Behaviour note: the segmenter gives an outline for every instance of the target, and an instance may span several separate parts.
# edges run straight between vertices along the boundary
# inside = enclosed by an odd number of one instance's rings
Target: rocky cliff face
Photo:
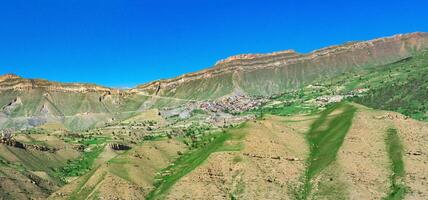
[[[72,92],[76,93],[97,92],[119,93],[122,91],[118,90],[100,86],[93,84],[69,83],[65,83],[53,82],[45,80],[39,79],[25,79],[16,75],[12,74],[7,74],[0,77],[0,91],[12,90],[19,91],[28,91],[34,89],[43,89],[50,92]]]
[[[343,45],[328,47],[305,54],[299,54],[291,50],[267,54],[247,54],[229,57],[216,63],[216,65],[208,69],[197,72],[184,75],[171,79],[157,81],[138,86],[136,90],[149,94],[153,94],[167,96],[172,96],[180,98],[194,98],[198,99],[215,98],[225,95],[231,94],[237,91],[246,93],[252,95],[260,95],[267,96],[279,93],[285,89],[299,86],[305,83],[313,80],[321,76],[332,75],[352,69],[370,66],[382,65],[400,60],[409,56],[414,52],[428,47],[428,33],[413,33],[409,34],[403,34],[362,42],[357,42],[347,43]],[[218,80],[226,84],[232,84],[233,87],[219,85]],[[203,92],[208,90],[210,94]]]

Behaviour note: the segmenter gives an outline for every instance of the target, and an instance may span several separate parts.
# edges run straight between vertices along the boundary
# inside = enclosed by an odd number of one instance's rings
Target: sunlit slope
[[[93,169],[79,178],[71,182],[53,193],[49,199],[97,199],[102,198],[109,199],[113,198],[132,199],[141,199],[149,193],[153,188],[153,184],[155,180],[155,176],[159,173],[161,169],[166,167],[178,157],[177,151],[184,151],[185,145],[175,140],[169,140],[165,139],[160,141],[148,141],[135,145],[130,151],[114,151],[107,146],[94,164]]]
[[[1,144],[0,149],[0,199],[28,199],[32,198],[41,199],[45,198],[65,184],[62,180],[59,179],[55,170],[55,169],[66,165],[67,161],[71,159],[76,159],[79,155],[81,153],[74,149],[73,146],[65,143],[61,140],[53,136],[39,135],[21,135],[16,138],[24,144],[30,144],[41,145],[58,149],[54,153],[49,151],[42,151],[29,147],[25,149]]]
[[[428,51],[424,51],[416,54],[409,58],[393,64],[385,66],[383,69],[375,72],[369,76],[377,77],[377,80],[373,80],[371,84],[366,84],[362,81],[362,85],[369,85],[370,90],[366,96],[352,99],[355,101],[370,107],[386,110],[391,110],[399,112],[416,119],[423,120],[428,120],[428,106],[427,102],[428,94]],[[368,78],[369,77],[361,76],[363,80]]]
[[[138,111],[147,98],[147,97],[123,93],[113,93],[102,91],[89,91],[85,92],[63,91],[53,91],[48,88],[35,87],[24,91],[18,90],[8,90],[0,91],[0,102],[2,106],[1,119],[4,123],[0,123],[0,127],[6,127],[23,128],[41,125],[48,122],[63,124],[69,129],[78,130],[102,126],[109,122],[119,118],[125,118],[132,115]]]
[[[235,151],[214,152],[205,162],[182,178],[165,194],[167,199],[183,198],[188,199],[339,199],[425,199],[428,195],[428,189],[424,186],[426,182],[423,177],[428,176],[425,167],[428,139],[426,135],[428,127],[426,123],[413,120],[396,113],[372,110],[355,104],[344,104],[320,115],[285,117],[268,116],[263,120],[249,123],[241,130],[246,134],[242,140],[243,146],[241,150]],[[402,171],[398,178],[391,178],[397,171],[398,166]],[[396,137],[391,140],[390,129],[396,130]],[[321,134],[318,139],[311,139],[311,134]],[[394,196],[400,184],[402,194]],[[317,159],[317,155],[322,155],[322,159]],[[341,130],[343,134],[334,134]]]
[[[408,57],[414,53],[428,47],[428,34],[424,33],[413,33],[415,34],[400,35],[363,42],[348,43],[343,45],[330,47],[315,51],[308,54],[300,54],[290,51],[278,52],[270,54],[252,54],[232,57],[218,63],[213,67],[202,71],[184,75],[173,79],[162,80],[139,86],[137,90],[150,94],[196,100],[217,98],[228,94],[243,93],[255,96],[269,96],[285,92],[288,89],[298,88],[308,84],[317,79],[322,78],[333,77],[344,72],[355,71],[363,68],[380,66],[398,61]]]

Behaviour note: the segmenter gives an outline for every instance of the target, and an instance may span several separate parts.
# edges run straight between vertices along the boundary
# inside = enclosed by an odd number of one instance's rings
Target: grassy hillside
[[[355,104],[341,103],[330,107],[325,111],[313,115],[280,117],[267,115],[262,119],[248,122],[248,126],[241,129],[245,135],[241,148],[226,152],[217,151],[209,156],[203,156],[213,151],[204,148],[189,152],[161,172],[155,192],[159,195],[150,194],[150,198],[211,199],[390,199],[423,198],[428,192],[423,186],[423,179],[408,177],[414,172],[424,177],[424,164],[415,158],[426,160],[425,158],[403,153],[411,151],[400,141],[411,141],[417,137],[421,139],[421,143],[413,143],[412,149],[421,149],[427,141],[423,136],[428,127],[426,123],[409,120],[399,117],[393,119],[377,117],[387,114],[382,111],[377,111]],[[402,133],[389,129],[392,122],[401,128]],[[404,166],[412,166],[412,172],[405,171]],[[411,130],[404,127],[416,127]],[[420,150],[423,155],[427,150]]]
[[[28,135],[20,134],[15,137],[24,144],[46,146],[50,148],[62,148],[56,152],[42,151],[30,148],[24,149],[0,144],[0,176],[2,180],[0,184],[0,198],[9,199],[24,199],[37,198],[41,199],[45,198],[64,184],[63,180],[57,174],[56,169],[67,165],[67,161],[75,159],[79,156],[79,152],[72,148],[73,146],[68,144],[53,136],[41,135],[42,134]]]
[[[10,90],[1,92],[0,105],[3,105],[3,114],[0,118],[6,122],[0,123],[0,127],[26,128],[43,124],[49,122],[62,124],[67,128],[71,130],[82,130],[102,126],[112,119],[123,119],[134,115],[148,98],[143,96],[136,95],[132,95],[124,97],[113,94],[104,98],[102,93],[92,92],[83,93],[49,92],[37,88],[26,92],[22,92]],[[8,105],[12,103],[17,99],[19,99],[18,103]]]
[[[387,130],[387,135],[386,139],[387,149],[388,155],[391,162],[391,169],[392,173],[390,177],[391,187],[391,191],[385,199],[390,200],[397,200],[404,199],[405,195],[407,191],[407,188],[404,183],[403,179],[405,178],[405,174],[403,156],[403,147],[402,145],[396,129],[392,128]]]
[[[377,66],[366,67],[356,70],[341,73],[331,78],[325,77],[319,78],[297,89],[288,90],[282,94],[270,99],[274,102],[249,112],[259,115],[262,114],[273,114],[282,116],[303,113],[312,113],[318,110],[323,102],[318,99],[325,98],[332,98],[336,96],[373,108],[399,112],[415,119],[422,120],[428,120],[428,105],[426,101],[428,97],[428,49],[414,54],[410,57],[390,64]]]
[[[367,95],[353,99],[354,101],[370,107],[387,110],[397,111],[413,118],[421,120],[428,120],[428,105],[427,101],[428,95],[428,51],[424,51],[410,58],[384,67],[384,69],[372,75],[374,76],[378,75],[378,81],[367,86],[371,89]]]
[[[348,104],[341,103],[333,106],[322,112],[317,120],[314,121],[306,137],[310,147],[310,153],[307,162],[308,167],[307,168],[304,177],[304,185],[297,194],[297,199],[307,199],[311,192],[312,188],[312,181],[318,174],[329,166],[332,162],[336,160],[337,154],[352,123],[352,122],[356,108]],[[335,198],[343,199],[344,191],[336,190],[336,188],[328,188],[329,191],[324,191],[324,193],[335,193]],[[337,113],[332,113],[336,111]]]

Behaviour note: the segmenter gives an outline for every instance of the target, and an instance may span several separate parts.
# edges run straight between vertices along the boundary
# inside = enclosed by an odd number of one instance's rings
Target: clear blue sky
[[[287,49],[294,49],[299,52],[307,52],[322,47],[352,40],[363,40],[400,33],[419,31],[428,31],[428,0],[381,0],[337,1],[235,0],[178,0],[174,1],[150,0],[0,0],[0,73],[13,73],[30,78],[43,78],[51,80],[67,82],[90,82],[115,87],[131,86],[157,79],[171,77],[212,66],[215,61],[235,54],[269,52]]]

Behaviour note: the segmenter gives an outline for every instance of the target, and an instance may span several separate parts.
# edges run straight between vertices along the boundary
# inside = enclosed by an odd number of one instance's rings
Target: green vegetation
[[[351,101],[370,107],[378,109],[395,111],[419,120],[428,120],[428,103],[425,102],[428,97],[428,55],[428,49],[394,63],[380,66],[368,66],[336,74],[334,77],[324,77],[316,79],[307,86],[303,85],[298,89],[289,89],[284,93],[270,99],[274,102],[248,112],[255,114],[261,118],[264,114],[270,114],[284,116],[296,114],[315,113],[320,106],[315,103],[317,98],[339,95]]]
[[[362,74],[360,82],[367,88],[371,90],[365,95],[351,99],[356,102],[373,108],[387,110],[395,111],[419,120],[428,120],[428,104],[426,100],[428,97],[428,51],[423,51],[410,58],[382,67],[379,69],[371,69],[369,75]]]
[[[329,166],[336,158],[338,150],[339,150],[348,131],[351,126],[353,117],[356,111],[355,107],[349,104],[343,103],[334,105],[322,112],[317,120],[312,124],[308,133],[307,134],[307,140],[310,146],[310,154],[307,163],[307,168],[303,178],[304,184],[296,193],[296,199],[306,199],[311,192],[312,186],[312,181],[318,174]],[[339,111],[340,113],[332,115],[333,111]]]
[[[243,161],[243,158],[240,156],[238,155],[233,158],[233,163],[238,163]]]
[[[83,175],[92,169],[94,162],[102,152],[105,146],[104,144],[107,138],[103,137],[93,137],[89,138],[83,138],[79,140],[79,143],[85,145],[87,150],[85,150],[79,158],[72,160],[68,160],[66,165],[62,167],[56,169],[56,176],[60,178],[63,182],[67,182],[67,178],[72,177],[79,176]]]
[[[95,169],[97,168],[93,169],[88,173],[83,176],[83,178],[79,184],[79,186],[74,190],[70,196],[70,200],[74,200],[87,199],[91,193],[92,193],[95,188],[96,187],[86,187],[85,185],[89,180],[95,173],[97,169]],[[97,183],[94,185],[96,185],[100,184],[107,174],[106,172],[103,172],[101,176],[97,179]]]
[[[196,123],[192,123],[191,125],[183,130],[184,134],[184,136],[181,140],[191,149],[202,147],[210,142],[211,138],[207,136],[207,132],[213,127],[207,125]]]
[[[105,146],[98,146],[91,150],[92,151],[85,152],[77,159],[68,161],[67,165],[58,169],[57,170],[58,175],[61,179],[62,181],[67,182],[67,178],[76,176],[80,176],[86,173],[92,169],[93,164],[95,160],[103,150]]]
[[[391,190],[389,194],[385,199],[388,200],[399,200],[403,199],[407,191],[407,188],[403,182],[405,175],[404,165],[403,158],[403,147],[402,145],[396,129],[391,128],[387,130],[386,142],[388,155],[391,162],[392,173],[390,177],[391,185]]]
[[[212,153],[219,151],[228,151],[239,150],[239,144],[238,140],[242,139],[244,134],[242,132],[237,134],[223,131],[222,133],[205,134],[198,140],[194,142],[194,148],[180,157],[171,165],[163,170],[162,171],[161,176],[159,176],[155,182],[155,189],[147,195],[146,199],[163,199],[171,187],[180,179],[189,173],[204,162]],[[225,145],[225,141],[234,141],[234,145]]]
[[[291,90],[281,95],[275,96],[271,98],[271,102],[272,101],[277,103],[272,104],[268,104],[254,109],[244,113],[245,114],[255,114],[258,118],[262,118],[264,114],[268,114],[282,116],[289,116],[295,114],[309,114],[314,113],[318,111],[318,107],[313,104],[307,102],[313,99],[321,94],[316,94],[311,90],[303,88],[296,90]]]
[[[165,90],[165,96],[178,98],[180,99],[201,100],[205,100],[218,98],[233,92],[234,87],[232,74],[228,73],[221,76],[214,76],[210,78],[195,80],[197,81],[191,81],[180,84],[172,90]],[[172,100],[167,101],[162,104],[164,105],[158,104],[158,106],[170,105],[175,102],[171,102]]]
[[[43,134],[47,131],[42,130],[44,129],[38,128],[29,128],[31,129],[24,130],[19,132],[19,133],[26,134]]]
[[[192,112],[192,116],[195,115],[199,115],[197,114],[202,115],[208,114],[204,111],[205,110],[200,109],[193,109]]]
[[[295,114],[307,114],[312,113],[318,110],[315,106],[309,105],[304,105],[301,103],[282,103],[284,104],[273,105],[275,106],[263,107],[250,111],[252,113],[256,114],[259,118],[263,117],[264,114],[268,114],[282,116],[289,116]]]
[[[162,199],[168,190],[181,178],[193,170],[205,161],[211,153],[215,152],[218,148],[222,146],[225,141],[231,136],[226,133],[221,133],[212,137],[212,142],[202,148],[196,149],[194,151],[187,153],[175,161],[173,165],[163,170],[163,175],[160,179],[155,182],[155,189],[145,199]]]

